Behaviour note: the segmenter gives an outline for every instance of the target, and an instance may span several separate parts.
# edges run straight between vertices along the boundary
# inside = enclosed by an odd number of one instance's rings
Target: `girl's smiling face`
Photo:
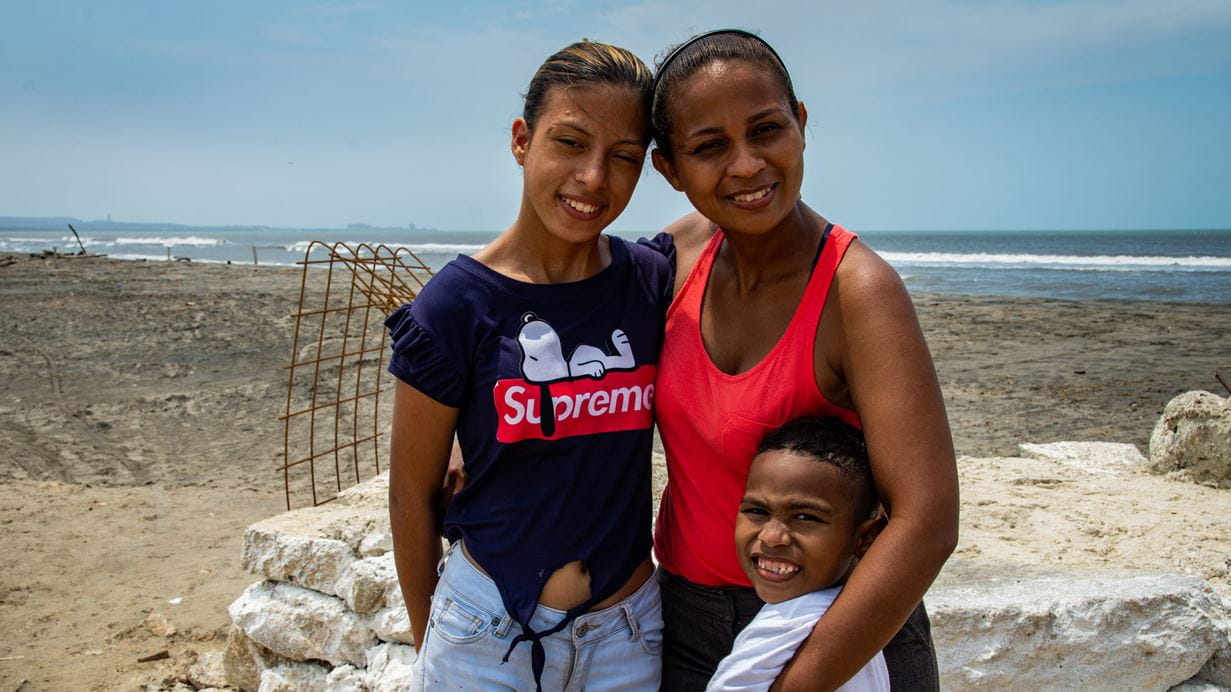
[[[621,213],[629,201],[642,171],[648,140],[648,125],[642,100],[633,88],[603,84],[590,84],[571,87],[553,87],[548,93],[532,130],[524,118],[517,118],[512,127],[512,152],[524,171],[522,210],[519,220],[535,225],[548,236],[571,243],[590,242]]]
[[[668,104],[672,122],[670,158],[657,150],[653,153],[654,165],[676,189],[684,192],[696,209],[725,230],[747,233],[763,233],[775,227],[798,204],[802,182],[804,141],[803,130],[808,115],[801,102],[797,118],[779,81],[766,67],[747,60],[715,60],[678,84]]]

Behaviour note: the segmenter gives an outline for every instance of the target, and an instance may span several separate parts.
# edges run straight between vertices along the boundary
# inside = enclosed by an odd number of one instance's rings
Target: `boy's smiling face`
[[[883,519],[862,511],[856,483],[846,478],[831,464],[791,451],[771,450],[757,455],[753,460],[735,526],[735,539],[741,565],[762,600],[775,603],[844,582],[857,558],[864,554],[883,524]]]

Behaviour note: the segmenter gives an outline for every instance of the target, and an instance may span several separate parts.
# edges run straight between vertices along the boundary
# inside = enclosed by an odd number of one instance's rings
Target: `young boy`
[[[707,690],[767,690],[838,594],[859,557],[863,556],[885,523],[876,497],[862,432],[836,418],[803,417],[788,422],[765,435],[752,462],[735,527],[735,538],[741,564],[765,606],[737,637],[731,653],[722,660]],[[889,690],[888,670],[880,652],[838,691]]]

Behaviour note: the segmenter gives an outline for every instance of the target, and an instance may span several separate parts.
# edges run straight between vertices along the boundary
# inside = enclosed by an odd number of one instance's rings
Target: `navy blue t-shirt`
[[[652,412],[656,363],[663,333],[663,317],[671,288],[669,261],[659,252],[610,236],[611,264],[589,279],[565,284],[530,284],[506,277],[463,255],[443,267],[413,302],[398,309],[386,322],[394,341],[389,371],[436,401],[460,409],[457,427],[467,481],[446,509],[443,527],[449,541],[464,539],[468,551],[494,579],[508,611],[526,630],[544,583],[557,568],[580,559],[590,571],[591,601],[572,610],[561,626],[618,590],[650,552]]]

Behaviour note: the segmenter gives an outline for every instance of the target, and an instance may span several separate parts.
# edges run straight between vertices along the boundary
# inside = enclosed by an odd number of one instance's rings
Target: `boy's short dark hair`
[[[806,416],[793,419],[766,434],[757,448],[757,455],[771,451],[787,451],[806,456],[835,466],[841,475],[850,481],[862,500],[858,508],[862,515],[870,515],[879,504],[873,480],[864,437],[861,430],[834,417]]]

